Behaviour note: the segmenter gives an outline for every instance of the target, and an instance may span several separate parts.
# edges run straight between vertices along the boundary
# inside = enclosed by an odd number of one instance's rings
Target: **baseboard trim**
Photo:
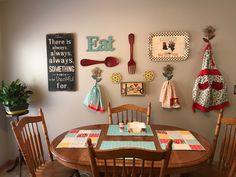
[[[8,160],[7,162],[0,166],[0,173],[8,168],[6,167],[10,167],[9,166],[14,164],[14,160]]]

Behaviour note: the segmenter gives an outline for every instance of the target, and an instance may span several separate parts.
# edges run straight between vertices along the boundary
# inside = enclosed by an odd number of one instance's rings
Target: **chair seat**
[[[227,175],[226,171],[221,170],[214,165],[206,164],[204,164],[204,165],[200,167],[197,171],[195,171],[188,175],[190,177],[227,177]]]
[[[64,166],[57,161],[55,160],[53,161],[47,162],[44,166],[39,168],[40,169],[37,169],[36,173],[36,177],[68,177],[72,176],[75,171],[74,169],[71,169]]]

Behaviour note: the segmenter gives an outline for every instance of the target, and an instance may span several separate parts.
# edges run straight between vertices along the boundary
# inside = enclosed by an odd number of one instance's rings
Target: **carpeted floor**
[[[14,170],[8,173],[6,171],[7,169],[2,171],[0,174],[0,177],[19,177],[19,166],[17,166]],[[26,166],[27,165],[22,165],[22,173],[21,177],[31,177],[31,175],[30,175]],[[88,175],[82,172],[80,173],[81,175],[81,177],[88,177]],[[76,175],[72,176],[75,177],[76,177]]]
[[[19,166],[17,167],[12,171],[8,173],[6,171],[7,169],[2,171],[0,174],[0,177],[19,177]],[[31,175],[29,175],[28,171],[25,165],[22,165],[22,176],[20,177],[31,177]]]
[[[8,173],[7,173],[5,169],[4,171],[0,173],[0,177],[19,177],[19,166],[17,166],[14,170]],[[27,165],[22,165],[22,173],[21,177],[31,177],[31,175],[30,175],[26,166]],[[89,175],[85,173],[81,172],[80,173],[81,177],[89,177]],[[171,177],[179,177],[179,175],[171,175]],[[75,174],[73,177],[77,177]]]

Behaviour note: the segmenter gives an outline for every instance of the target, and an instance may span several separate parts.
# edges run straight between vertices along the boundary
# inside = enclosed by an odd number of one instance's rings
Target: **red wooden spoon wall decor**
[[[87,66],[91,65],[104,63],[107,67],[113,67],[119,64],[119,59],[109,56],[111,57],[106,57],[106,59],[102,61],[89,59],[82,59],[80,62],[81,65],[83,66]]]

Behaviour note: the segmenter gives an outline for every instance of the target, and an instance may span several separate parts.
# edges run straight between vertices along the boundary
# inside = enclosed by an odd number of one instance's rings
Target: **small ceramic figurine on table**
[[[124,122],[123,121],[119,123],[119,130],[120,132],[124,132]]]

